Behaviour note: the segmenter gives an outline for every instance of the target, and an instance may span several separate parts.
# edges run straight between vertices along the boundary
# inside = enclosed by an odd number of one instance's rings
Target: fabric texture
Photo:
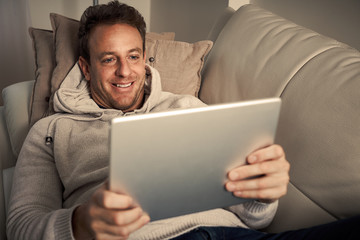
[[[31,127],[37,119],[45,115],[48,108],[51,94],[51,84],[50,80],[52,76],[53,70],[56,64],[55,61],[55,55],[53,39],[53,32],[48,30],[38,29],[30,27],[29,29],[29,33],[32,39],[35,58],[35,81],[32,95],[30,103],[29,124],[30,122]]]
[[[150,39],[154,39],[174,41],[175,37],[175,32],[164,32],[160,33],[152,32],[147,32],[146,35],[146,39],[148,38]]]
[[[179,94],[189,94],[197,97],[200,88],[201,80],[201,72],[204,62],[205,57],[211,49],[213,44],[212,41],[200,41],[195,43],[191,43],[176,41],[172,41],[148,39],[146,43],[147,45],[146,49],[147,55],[147,63],[159,71],[162,79],[163,90]]]
[[[51,82],[51,94],[53,95],[60,85],[70,70],[78,59],[79,53],[79,44],[78,37],[77,33],[79,28],[79,22],[76,20],[62,16],[62,15],[51,13],[50,17],[52,28],[54,32],[54,39],[55,55],[56,65],[53,71]],[[50,111],[52,106],[50,102]]]
[[[24,144],[18,160],[14,175],[14,181],[10,203],[7,230],[10,239],[73,239],[71,225],[71,216],[76,206],[88,200],[91,195],[108,177],[108,161],[109,121],[115,117],[163,111],[173,109],[199,107],[206,106],[198,99],[189,95],[178,95],[161,91],[161,81],[158,71],[147,65],[148,75],[145,86],[145,103],[141,108],[131,112],[124,113],[120,110],[100,108],[90,97],[88,82],[83,79],[79,66],[75,65],[54,96],[54,109],[57,114],[41,119],[31,129]],[[189,231],[199,226],[230,226],[251,227],[255,224],[247,220],[243,221],[230,211],[223,209],[215,209],[209,211],[158,221],[151,222],[131,235],[129,239],[168,239]],[[253,201],[239,206],[239,212],[245,212],[246,219],[260,220],[265,218],[271,220],[275,213],[278,203],[266,204]],[[54,140],[47,143],[46,139]]]

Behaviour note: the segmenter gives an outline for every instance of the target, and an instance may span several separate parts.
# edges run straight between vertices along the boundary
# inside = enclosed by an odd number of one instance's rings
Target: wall
[[[354,0],[294,0],[250,0],[250,2],[258,5],[303,26],[307,27],[327,36],[331,37],[347,44],[359,50],[360,52],[360,0]]]
[[[28,8],[27,0],[20,0],[14,1],[4,0],[0,0],[0,105],[3,105],[3,101],[1,92],[3,88],[13,83],[26,80],[33,78],[34,74],[33,53],[31,43],[29,40],[28,30],[30,19]]]
[[[182,41],[193,42],[206,39],[207,36],[216,18],[222,11],[222,10],[228,6],[228,0],[155,0],[151,0],[151,30],[156,32],[173,31],[176,33],[175,40]]]
[[[214,16],[219,15],[224,8],[228,6],[228,0],[150,0],[121,0],[125,3],[135,7],[144,17],[147,24],[147,30],[156,32],[171,31],[176,32],[176,39],[179,40],[192,42],[205,39],[212,25],[215,20]],[[51,29],[49,18],[49,13],[52,12],[58,13],[72,18],[79,19],[83,11],[89,6],[93,4],[93,0],[34,0],[30,0],[30,9],[33,26],[38,28]],[[100,0],[99,3],[107,3],[107,0]]]
[[[32,22],[32,26],[38,28],[47,29],[51,29],[51,26],[49,18],[49,13],[56,13],[72,18],[79,20],[82,14],[86,8],[93,5],[93,0],[36,0],[29,0],[30,4],[30,14]],[[140,11],[143,16],[149,26],[150,14],[150,5],[151,1],[137,0],[124,0],[120,1],[133,6]],[[99,4],[107,3],[109,0],[99,0]]]
[[[246,4],[249,4],[250,2],[250,0],[229,0],[229,7],[231,7],[236,10],[240,7]]]
[[[360,50],[360,7],[360,1],[358,0],[289,0],[178,0],[122,0],[126,3],[135,7],[143,14],[148,26],[148,31],[175,31],[177,40],[189,41],[191,42],[203,39],[206,37],[214,20],[213,16],[217,16],[225,6],[230,6],[236,9],[242,5],[250,2],[258,5],[275,13],[299,24],[312,29],[320,33],[348,44]],[[33,26],[41,28],[50,29],[49,13],[54,12],[65,15],[72,18],[79,19],[82,13],[88,6],[92,5],[93,0],[29,0],[30,6],[30,14]],[[99,0],[99,3],[107,3],[109,0]]]

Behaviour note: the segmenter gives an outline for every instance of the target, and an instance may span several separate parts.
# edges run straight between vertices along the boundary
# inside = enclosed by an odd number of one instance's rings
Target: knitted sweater
[[[54,109],[58,113],[39,121],[32,127],[25,141],[17,162],[15,171],[7,223],[8,239],[74,239],[72,231],[72,215],[75,208],[89,199],[91,195],[108,177],[108,153],[109,121],[115,117],[174,109],[206,106],[200,100],[194,97],[177,95],[161,91],[161,83],[159,73],[154,69],[147,65],[148,76],[145,87],[145,103],[140,109],[127,113],[113,109],[102,109],[91,99],[88,83],[83,77],[77,64],[64,81],[54,97]],[[265,204],[253,201],[240,205],[232,206],[227,209],[218,209],[152,222],[130,235],[130,239],[168,239],[179,235],[199,226],[235,226],[257,228],[262,228],[270,223],[276,211],[277,203]]]

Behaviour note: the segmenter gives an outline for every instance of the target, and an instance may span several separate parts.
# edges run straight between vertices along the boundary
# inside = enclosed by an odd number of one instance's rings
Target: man
[[[98,105],[107,108],[119,109],[124,112],[130,112],[143,107],[145,78],[146,73],[144,44],[145,40],[145,32],[143,28],[143,22],[140,26],[113,22],[100,24],[87,32],[83,38],[88,39],[88,42],[82,41],[81,55],[79,62],[81,69],[90,85],[91,96]],[[149,217],[138,207],[133,205],[131,197],[109,192],[104,185],[94,195],[95,199],[77,208],[74,213],[73,223],[75,236],[79,235],[80,240],[90,228],[95,226],[100,235],[106,235],[114,230],[125,236],[140,228],[149,221]],[[271,165],[275,176],[271,188],[271,193],[254,191],[240,192],[244,188],[237,189],[231,181],[226,186],[238,196],[255,197],[263,193],[265,198],[276,199],[285,193],[288,180],[288,165],[280,148],[272,147],[256,153],[252,157],[258,156],[263,161],[274,158]],[[237,180],[237,174],[251,174],[247,171],[236,170],[230,173],[230,179]],[[251,175],[265,174],[266,172],[253,168],[254,173]],[[200,105],[197,99],[188,99],[196,104]],[[265,157],[265,153],[272,154],[271,158]],[[111,219],[103,220],[106,215]],[[253,185],[260,180],[253,180]],[[86,228],[87,231],[80,231]],[[86,219],[91,221],[81,221]]]
[[[114,193],[108,190],[106,181],[108,176],[108,135],[109,121],[114,117],[168,110],[174,108],[183,108],[205,106],[197,97],[181,96],[161,91],[159,73],[145,64],[145,23],[142,17],[134,8],[113,1],[108,4],[88,8],[82,16],[79,33],[81,52],[79,63],[84,79],[76,66],[70,73],[54,96],[54,108],[57,114],[41,120],[31,129],[22,149],[16,167],[8,220],[8,235],[10,239],[168,239],[176,237],[180,239],[195,239],[196,235],[202,235],[209,229],[233,236],[253,236],[249,239],[257,239],[264,234],[248,228],[262,228],[270,223],[275,213],[278,199],[286,193],[289,179],[289,165],[280,146],[274,145],[255,151],[247,157],[248,165],[237,168],[229,172],[226,189],[239,197],[260,199],[224,209],[217,209],[154,222],[150,222],[150,217],[134,201],[130,195]],[[248,180],[245,179],[259,175],[263,177]],[[210,225],[214,228],[204,228]]]

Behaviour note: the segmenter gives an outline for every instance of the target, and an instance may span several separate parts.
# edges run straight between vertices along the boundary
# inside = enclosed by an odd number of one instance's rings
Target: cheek
[[[93,81],[96,81],[96,84],[99,85],[104,85],[105,82],[110,79],[112,71],[109,69],[104,69],[102,68],[92,74],[92,77]]]
[[[141,78],[144,76],[145,76],[146,72],[145,68],[145,64],[142,64],[138,66],[137,65],[136,69],[134,69],[137,75]]]
[[[91,74],[91,78],[89,82],[91,87],[92,88],[97,92],[103,92],[106,86],[105,87],[104,80],[104,75],[99,72],[95,73],[95,72]]]

